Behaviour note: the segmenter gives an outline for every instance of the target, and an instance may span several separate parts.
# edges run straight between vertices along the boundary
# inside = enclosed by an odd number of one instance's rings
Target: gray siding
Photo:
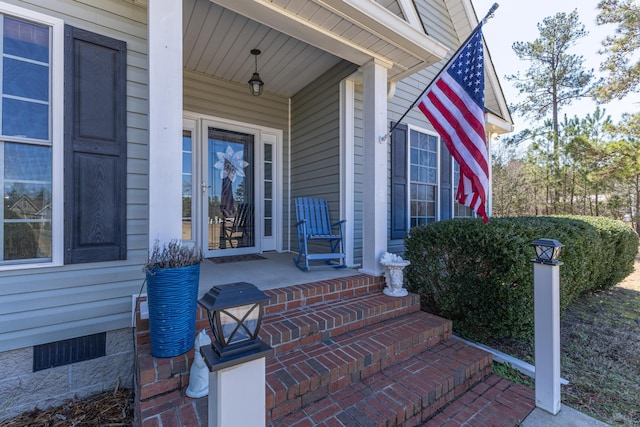
[[[282,157],[283,175],[282,179],[283,191],[283,234],[282,238],[284,251],[288,249],[288,232],[289,216],[290,209],[287,195],[289,190],[289,155],[290,151],[289,124],[289,99],[269,94],[267,90],[259,97],[252,96],[248,91],[248,87],[217,79],[201,73],[184,70],[184,107],[186,111],[247,123],[275,128],[283,131]]]
[[[447,58],[434,65],[410,76],[398,82],[394,96],[388,103],[388,118],[389,122],[398,120],[430,82],[434,79],[446,63]],[[457,37],[448,11],[443,2],[432,0],[422,0],[415,2],[419,14],[428,34],[450,48],[450,55],[456,50],[460,42]],[[403,120],[403,123],[417,126],[434,131],[431,125],[424,115],[418,108],[414,107]],[[404,253],[404,245],[402,240],[388,240],[388,252]],[[391,206],[389,197],[388,225],[390,230],[390,210]],[[389,148],[389,171],[391,166]],[[390,181],[387,194],[390,195]]]
[[[341,62],[315,81],[296,94],[292,99],[291,133],[292,137],[291,166],[291,197],[311,196],[324,198],[329,203],[331,219],[337,220],[340,212],[340,109],[340,82],[356,70],[356,66],[347,62]],[[295,221],[295,212],[291,216]],[[295,232],[292,228],[292,240]]]
[[[148,99],[146,10],[118,0],[85,0],[81,1],[49,0],[45,2],[25,2],[8,0],[9,3],[62,19],[70,25],[125,41],[127,45],[127,120],[128,124],[127,207],[127,260],[0,272],[0,351],[3,351],[131,326],[131,295],[139,293],[144,278],[141,267],[146,259],[148,243],[147,229],[148,223],[148,118]],[[62,203],[61,199],[53,203]]]

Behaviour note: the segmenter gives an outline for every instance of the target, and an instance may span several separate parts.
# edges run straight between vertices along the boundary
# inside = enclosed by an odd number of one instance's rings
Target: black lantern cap
[[[227,308],[249,304],[264,302],[268,301],[269,297],[263,292],[258,289],[255,285],[244,282],[236,282],[236,283],[214,286],[204,295],[199,299],[199,304],[211,312]]]
[[[530,244],[535,247],[536,254],[536,259],[532,260],[534,262],[552,265],[561,265],[562,263],[558,259],[561,248],[565,246],[560,242],[558,240],[545,238],[539,238]]]

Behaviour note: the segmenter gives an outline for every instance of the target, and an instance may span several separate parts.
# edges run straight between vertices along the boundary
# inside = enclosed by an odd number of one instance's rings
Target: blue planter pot
[[[200,263],[192,266],[173,268],[159,268],[150,270],[146,274],[150,329],[151,347],[151,352],[154,357],[173,357],[189,351],[194,346],[195,332],[195,320],[200,269]]]

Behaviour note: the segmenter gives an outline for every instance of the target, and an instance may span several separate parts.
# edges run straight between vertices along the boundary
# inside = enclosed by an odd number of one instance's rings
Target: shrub
[[[423,307],[430,312],[451,319],[456,332],[473,339],[514,337],[525,338],[533,335],[533,269],[530,261],[536,256],[530,243],[539,238],[555,238],[565,245],[561,253],[560,296],[562,310],[582,292],[611,287],[631,272],[638,249],[638,237],[632,229],[620,222],[604,218],[555,216],[540,217],[493,218],[488,225],[477,219],[455,219],[413,228],[405,241],[405,258],[412,262],[406,269],[407,286],[411,291],[420,294]]]

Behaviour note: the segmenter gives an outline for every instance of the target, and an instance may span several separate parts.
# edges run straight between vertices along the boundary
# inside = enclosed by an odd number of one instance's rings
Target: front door
[[[196,241],[202,248],[205,257],[254,253],[271,250],[277,250],[276,237],[278,230],[276,219],[281,215],[278,209],[278,170],[279,133],[239,124],[206,119],[186,120],[183,141],[183,181],[192,183],[183,187],[193,191],[183,191],[183,239]]]

